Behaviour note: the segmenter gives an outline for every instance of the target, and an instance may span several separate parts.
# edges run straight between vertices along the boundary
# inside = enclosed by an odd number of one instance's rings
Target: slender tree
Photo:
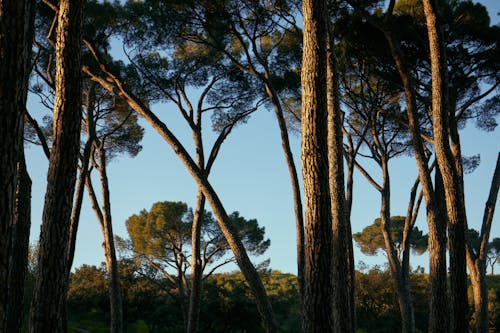
[[[81,71],[80,67],[81,29],[83,1],[74,1],[64,0],[59,3],[57,16],[56,45],[56,95],[54,108],[53,145],[50,157],[47,187],[40,240],[40,252],[38,258],[39,265],[37,275],[31,313],[30,332],[62,332],[66,329],[63,317],[67,287],[67,260],[66,260],[73,195],[75,183],[80,134],[81,112]]]

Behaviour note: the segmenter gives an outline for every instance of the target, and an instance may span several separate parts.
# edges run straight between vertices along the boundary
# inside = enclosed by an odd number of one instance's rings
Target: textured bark
[[[354,277],[350,275],[354,272],[350,269],[350,259],[349,255],[352,251],[352,236],[350,232],[350,221],[347,217],[344,178],[342,119],[338,86],[338,76],[332,36],[328,30],[327,47],[327,92],[328,114],[328,145],[329,179],[331,202],[333,244],[333,279],[334,283],[333,308],[335,321],[334,332],[347,333],[355,331],[354,311],[354,305],[352,296]]]
[[[90,78],[97,82],[104,88],[111,92],[117,93],[127,101],[128,105],[145,119],[160,135],[171,147],[184,165],[204,194],[216,217],[220,228],[226,239],[246,280],[250,287],[255,300],[265,328],[266,332],[277,332],[278,326],[270,302],[259,275],[257,271],[251,262],[245,249],[224,207],[217,194],[204,173],[196,164],[184,147],[166,125],[158,119],[154,113],[137,98],[124,87],[120,79],[107,70],[101,61],[101,68],[108,76],[108,80],[105,80],[92,73],[88,68],[84,68],[84,72],[92,77]]]
[[[302,80],[302,170],[304,182],[305,208],[305,262],[304,273],[305,285],[303,299],[303,332],[318,333],[334,332],[335,319],[341,320],[333,317],[332,242],[331,208],[329,182],[328,146],[327,137],[328,130],[327,123],[328,110],[327,103],[326,48],[327,40],[326,3],[322,1],[304,0],[303,5],[304,31],[303,39]]]
[[[12,244],[9,275],[9,287],[6,328],[5,332],[13,333],[17,333],[21,331],[23,320],[25,278],[27,269],[29,240],[31,221],[31,180],[27,171],[25,161],[23,156],[18,164],[18,181],[16,193],[16,200],[15,221],[12,230]]]
[[[468,332],[468,308],[465,239],[466,225],[467,227],[463,190],[463,183],[461,179],[461,160],[454,159],[450,146],[450,125],[447,89],[447,74],[445,53],[442,34],[438,20],[437,5],[434,0],[424,0],[423,3],[428,33],[432,78],[432,107],[434,142],[436,157],[443,181],[449,227],[450,253],[450,290],[452,310],[451,332]]]
[[[486,280],[486,269],[487,249],[495,207],[497,201],[498,193],[500,189],[500,152],[497,158],[496,165],[491,183],[489,195],[486,203],[484,212],[480,238],[481,242],[477,253],[474,252],[470,243],[467,244],[467,264],[469,269],[471,282],[473,290],[475,329],[476,333],[487,333],[489,328],[488,309],[488,290]]]
[[[56,48],[56,92],[54,110],[53,139],[53,145],[50,157],[42,227],[40,238],[40,252],[38,258],[39,268],[37,274],[31,312],[30,333],[63,332],[66,326],[63,320],[68,282],[67,275],[67,250],[74,189],[75,185],[80,138],[81,108],[81,69],[80,65],[82,8],[84,2],[80,0],[73,1],[61,0],[59,5]]]
[[[31,43],[30,34],[30,9],[33,5],[32,0],[0,0],[0,269],[0,332],[7,332],[6,328],[9,281],[9,262],[11,258],[11,233],[15,217],[17,174],[18,163],[21,156],[23,120],[25,106],[23,97],[26,93],[27,71],[30,55],[26,48],[27,43]]]

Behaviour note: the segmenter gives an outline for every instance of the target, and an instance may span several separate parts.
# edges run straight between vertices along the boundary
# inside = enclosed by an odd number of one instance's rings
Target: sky
[[[295,223],[290,180],[283,153],[276,118],[271,110],[261,109],[252,115],[248,122],[235,128],[226,140],[216,161],[209,179],[228,212],[237,211],[247,219],[254,218],[265,228],[267,237],[271,240],[271,246],[265,254],[252,260],[258,263],[270,257],[270,268],[296,274]],[[143,149],[134,159],[122,155],[111,162],[108,168],[114,234],[123,237],[128,237],[125,225],[127,218],[145,209],[149,210],[154,203],[160,201],[183,201],[193,208],[196,201],[197,186],[170,147],[163,140],[145,121],[140,120],[146,132],[142,143]],[[500,130],[488,133],[479,131],[470,123],[461,133],[463,156],[481,154],[481,163],[473,173],[465,176],[466,205],[469,226],[479,230],[500,143]],[[98,265],[104,261],[103,240],[100,228],[87,198],[85,197],[77,239],[74,268],[83,264]],[[40,147],[28,145],[26,149],[28,169],[33,182],[32,191],[32,217],[31,242],[35,243],[39,237],[45,192],[48,163]],[[393,215],[405,215],[411,187],[417,175],[414,157],[401,157],[393,160],[390,166],[392,190],[391,206]],[[379,216],[380,195],[357,173],[355,179],[353,210],[351,219],[353,232],[358,232],[371,223]],[[189,130],[172,104],[152,107],[157,114],[188,148],[192,152],[192,138]],[[355,263],[362,261],[370,265],[382,265],[386,262],[383,253],[375,257],[364,256],[355,245]],[[483,0],[479,2],[488,8],[493,23],[499,23],[500,0]],[[300,133],[290,133],[291,146],[300,176]],[[28,108],[34,115],[40,117],[45,110],[34,97],[29,97]],[[411,257],[412,267],[423,266],[427,272],[427,254]],[[500,237],[498,202],[490,238]],[[422,206],[417,226],[426,231],[425,210]],[[209,142],[215,138],[209,129],[210,123],[206,118],[205,140]],[[234,270],[236,266],[229,266],[225,270]]]

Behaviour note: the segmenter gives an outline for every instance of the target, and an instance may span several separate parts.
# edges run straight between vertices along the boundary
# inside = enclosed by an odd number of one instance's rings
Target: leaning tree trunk
[[[16,281],[16,285],[10,285],[9,280],[9,263],[12,259],[11,251],[12,247],[11,234],[15,218],[16,196],[16,189],[18,182],[18,163],[22,155],[23,136],[23,119],[25,111],[25,101],[24,97],[26,93],[31,49],[27,50],[27,45],[31,45],[32,28],[31,21],[31,14],[34,7],[34,0],[0,0],[0,271],[0,332],[9,332],[6,327],[8,315],[8,299],[9,287],[18,288],[22,281]]]
[[[109,81],[97,76],[91,72],[89,68],[85,67],[82,70],[91,77],[91,79],[97,82],[105,89],[113,93],[117,93],[126,100],[129,106],[147,120],[149,124],[153,127],[172,148],[193,178],[199,187],[203,192],[215,215],[220,228],[225,237],[246,280],[249,285],[256,302],[260,315],[261,315],[266,332],[277,332],[278,327],[272,307],[261,279],[257,271],[250,260],[244,246],[223,205],[214,189],[204,173],[198,167],[184,147],[166,125],[145,105],[136,97],[126,89],[120,79],[107,70],[107,69],[100,60],[101,68],[108,76]],[[93,45],[88,44],[90,48]]]
[[[328,115],[327,98],[326,54],[327,36],[326,5],[325,1],[304,0],[303,5],[304,28],[302,69],[302,168],[304,183],[305,207],[305,268],[304,273],[305,285],[302,310],[303,320],[303,332],[312,333],[320,333],[334,332],[335,319],[341,320],[333,317],[333,298],[332,258],[333,251],[332,240],[331,208],[329,182],[328,147],[327,136],[328,131],[327,120]]]
[[[447,90],[447,68],[441,29],[438,22],[437,9],[437,3],[433,0],[423,0],[429,41],[432,78],[432,107],[434,142],[436,157],[443,181],[449,225],[450,253],[450,290],[452,310],[451,332],[468,332],[468,310],[465,235],[467,225],[463,192],[463,188],[460,176],[460,170],[456,165],[460,165],[460,161],[454,160],[450,146],[449,139],[450,131],[448,114],[449,110]]]
[[[80,138],[81,110],[81,69],[80,65],[81,31],[83,1],[61,0],[59,4],[56,49],[56,92],[54,110],[53,139],[53,145],[50,157],[42,228],[40,238],[40,252],[38,258],[39,267],[37,274],[31,312],[30,333],[62,333],[65,329],[64,317],[65,302],[68,284],[67,273],[67,251],[73,194],[75,185]]]
[[[354,277],[349,274],[353,273],[350,268],[350,257],[352,242],[351,227],[347,225],[351,221],[347,218],[344,179],[344,170],[342,120],[338,87],[338,75],[333,43],[333,38],[328,28],[327,47],[327,94],[328,116],[328,146],[329,178],[332,220],[333,246],[333,295],[334,299],[333,308],[335,321],[334,332],[341,333],[355,332],[354,312],[354,304],[351,295],[353,286]]]

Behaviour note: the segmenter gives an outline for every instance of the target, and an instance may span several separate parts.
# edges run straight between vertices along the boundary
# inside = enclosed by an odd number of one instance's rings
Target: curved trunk
[[[268,297],[259,275],[249,258],[245,248],[238,236],[237,232],[232,224],[226,211],[216,192],[211,185],[206,176],[198,167],[184,147],[164,123],[159,120],[157,116],[138,99],[125,89],[121,81],[106,69],[104,65],[100,68],[105,70],[113,84],[96,76],[87,68],[83,68],[84,72],[90,75],[92,80],[96,81],[104,88],[111,92],[115,92],[115,87],[118,91],[118,94],[126,100],[130,107],[146,119],[146,120],[172,148],[200,188],[203,192],[215,215],[220,228],[226,239],[231,249],[244,276],[250,287],[263,321],[266,332],[277,332],[278,326]]]
[[[58,333],[63,332],[66,326],[63,320],[68,282],[67,275],[67,249],[69,237],[69,229],[77,168],[77,162],[80,144],[81,104],[81,67],[80,63],[81,55],[81,30],[83,1],[79,0],[74,1],[61,0],[59,4],[56,50],[56,92],[54,109],[53,144],[50,157],[42,227],[40,238],[40,252],[38,258],[39,267],[36,279],[31,311],[30,333]]]
[[[344,180],[343,138],[342,131],[342,120],[338,87],[338,76],[332,38],[328,29],[327,43],[327,93],[328,115],[328,149],[329,179],[332,219],[333,247],[333,259],[334,301],[333,308],[335,320],[335,332],[344,333],[355,332],[354,313],[354,306],[351,295],[354,280],[351,275],[350,264],[350,256],[352,245],[351,233],[347,233],[350,227],[346,212],[346,202]]]

